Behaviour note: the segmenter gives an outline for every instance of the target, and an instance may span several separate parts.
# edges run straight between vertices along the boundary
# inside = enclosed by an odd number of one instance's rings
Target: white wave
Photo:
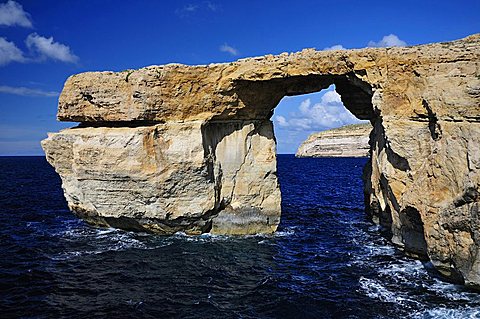
[[[180,239],[192,242],[201,242],[224,241],[242,239],[249,239],[251,238],[260,239],[259,243],[266,243],[270,239],[278,237],[286,237],[295,234],[294,227],[290,227],[282,231],[278,231],[272,234],[266,234],[262,233],[245,235],[220,235],[208,233],[204,233],[199,235],[189,235],[185,233],[180,231],[175,233],[171,237],[176,239]]]
[[[86,255],[99,254],[111,251],[122,251],[130,249],[154,249],[170,245],[171,242],[164,240],[159,240],[154,243],[146,243],[136,238],[145,237],[152,236],[146,234],[142,237],[139,233],[129,232],[112,228],[74,228],[55,235],[65,240],[74,241],[81,243],[83,242],[86,249],[82,250],[64,252],[51,258],[55,260],[63,260]]]
[[[264,239],[257,242],[259,243],[257,244],[262,245],[272,245],[272,241],[269,239]]]
[[[396,248],[392,245],[384,245],[368,244],[363,247],[363,249],[368,255],[373,256],[388,255],[390,256],[395,254],[396,250]]]
[[[397,303],[399,301],[395,293],[382,286],[380,282],[376,280],[367,278],[361,276],[359,280],[360,285],[360,289],[369,297],[373,299],[378,299],[385,302],[393,302]]]
[[[420,303],[405,296],[395,291],[392,291],[382,285],[380,281],[372,279],[366,278],[362,276],[359,280],[360,286],[360,292],[365,293],[368,297],[373,299],[377,299],[383,302],[395,303],[403,306],[420,305]]]
[[[282,231],[278,231],[273,234],[274,237],[287,237],[291,236],[295,234],[295,227],[289,227]]]
[[[480,294],[463,290],[459,286],[445,282],[435,278],[434,280],[434,284],[431,285],[423,284],[423,288],[424,287],[438,295],[453,301],[461,301],[474,302],[480,305]]]
[[[450,308],[446,308],[442,307],[438,308],[419,311],[412,314],[407,318],[416,319],[460,319],[467,318],[476,319],[480,318],[480,308],[476,307],[471,307],[465,306],[467,307],[462,307],[454,309]]]
[[[219,235],[215,234],[205,233],[198,235],[189,235],[183,232],[176,232],[171,236],[165,237],[171,240],[182,240],[190,242],[206,243],[215,242],[230,241],[243,238],[253,237],[257,237],[257,235],[244,235],[240,236],[234,235]]]
[[[71,252],[66,252],[55,255],[51,257],[51,260],[60,261],[67,260],[73,258],[80,257],[86,255],[90,255],[96,253],[93,251],[73,251]]]
[[[96,234],[101,236],[102,235],[114,233],[119,231],[118,230],[114,228],[108,227],[110,228],[96,228],[95,231]]]
[[[398,261],[394,263],[383,265],[377,270],[377,273],[382,276],[387,277],[399,284],[411,284],[420,278],[421,279],[428,278],[428,275],[421,262],[417,260],[407,260],[403,261]]]
[[[368,227],[368,231],[371,232],[380,232],[380,231],[382,228],[383,227],[377,224],[373,224],[375,225],[370,225],[372,226]]]
[[[476,293],[465,291],[461,287],[441,280],[436,278],[431,278],[421,262],[417,260],[408,260],[397,261],[397,263],[391,263],[383,266],[376,271],[381,276],[386,277],[398,284],[402,286],[410,285],[414,284],[422,287],[437,295],[452,301],[457,301],[474,302],[480,305],[480,295]],[[434,284],[430,284],[432,280]]]
[[[362,246],[361,251],[354,255],[353,259],[350,264],[355,265],[367,265],[372,262],[372,258],[380,256],[393,256],[396,251],[396,247],[389,245],[379,245],[374,243],[362,244],[360,242],[359,246]]]

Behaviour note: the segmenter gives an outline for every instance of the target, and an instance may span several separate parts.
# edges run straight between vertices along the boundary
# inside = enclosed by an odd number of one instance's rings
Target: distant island
[[[319,132],[311,134],[299,147],[295,155],[297,157],[367,157],[369,154],[369,136],[372,126],[368,123],[364,124],[357,124],[347,125],[342,127]]]

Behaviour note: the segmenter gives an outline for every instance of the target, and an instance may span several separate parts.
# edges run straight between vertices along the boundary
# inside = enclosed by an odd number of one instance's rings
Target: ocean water
[[[480,318],[480,295],[464,288],[443,282],[429,275],[428,265],[406,257],[383,238],[378,228],[370,222],[364,213],[361,174],[366,159],[297,159],[289,155],[280,155],[278,159],[278,173],[283,195],[283,213],[279,231],[271,236],[261,235],[238,237],[204,235],[195,237],[181,234],[166,237],[108,229],[92,228],[70,214],[63,197],[59,178],[43,157],[0,157],[0,318]]]

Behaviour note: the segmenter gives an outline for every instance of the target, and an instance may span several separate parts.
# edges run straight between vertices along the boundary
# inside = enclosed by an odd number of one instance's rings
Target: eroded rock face
[[[275,231],[280,218],[280,193],[276,176],[275,141],[270,120],[274,108],[283,96],[315,92],[334,84],[346,107],[360,119],[370,120],[373,128],[370,138],[371,159],[364,170],[366,204],[374,219],[390,231],[393,242],[412,255],[430,260],[439,271],[454,281],[480,287],[479,225],[480,175],[480,38],[478,34],[458,41],[411,47],[332,51],[305,50],[297,53],[246,59],[231,63],[202,66],[171,65],[153,66],[131,71],[82,73],[69,78],[60,97],[58,115],[59,120],[82,122],[81,126],[50,135],[42,144],[48,159],[62,178],[65,195],[71,209],[90,223],[132,229],[139,229],[168,234],[179,231],[195,234],[205,232],[244,234]]]
[[[311,134],[299,147],[295,155],[297,157],[368,157],[370,149],[369,142],[369,137],[372,127],[370,124],[354,124]]]
[[[272,134],[272,125],[270,121],[241,121],[228,123],[218,122],[206,124],[199,120],[186,123],[170,123],[133,127],[79,127],[52,134],[42,144],[46,151],[47,158],[61,176],[66,198],[71,210],[91,224],[170,234],[181,231],[191,234],[200,234],[205,232],[239,234],[275,231],[280,217],[280,193],[275,175],[276,169],[275,145]],[[238,211],[243,213],[241,218],[236,216]]]

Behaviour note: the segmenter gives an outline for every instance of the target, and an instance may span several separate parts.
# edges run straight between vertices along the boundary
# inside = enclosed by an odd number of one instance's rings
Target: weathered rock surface
[[[239,234],[275,231],[280,217],[280,191],[277,185],[275,151],[270,121],[258,121],[205,124],[199,120],[186,123],[170,123],[133,127],[79,127],[52,134],[42,144],[47,151],[47,158],[61,176],[68,204],[71,210],[91,224],[171,234],[181,230],[189,234],[200,234],[204,232]],[[236,210],[243,213],[241,218],[236,217]]]
[[[135,71],[86,73],[70,76],[59,99],[59,120],[82,122],[81,127],[50,134],[42,143],[48,160],[61,176],[65,195],[71,210],[91,223],[131,229],[141,229],[167,234],[177,231],[192,233],[206,232],[243,234],[275,231],[280,215],[280,193],[276,176],[275,141],[270,118],[276,105],[283,96],[315,92],[334,84],[345,106],[360,119],[369,119],[373,127],[370,137],[371,158],[364,171],[366,204],[375,220],[390,231],[393,242],[410,254],[430,260],[441,273],[452,280],[480,288],[480,227],[479,216],[480,186],[480,34],[457,41],[402,48],[373,48],[357,50],[325,51],[306,50],[297,53],[246,59],[231,63],[203,66],[169,65],[148,67]]]
[[[311,134],[299,147],[296,153],[296,157],[368,157],[370,148],[369,143],[369,135],[372,129],[371,124],[353,124],[337,128]]]

